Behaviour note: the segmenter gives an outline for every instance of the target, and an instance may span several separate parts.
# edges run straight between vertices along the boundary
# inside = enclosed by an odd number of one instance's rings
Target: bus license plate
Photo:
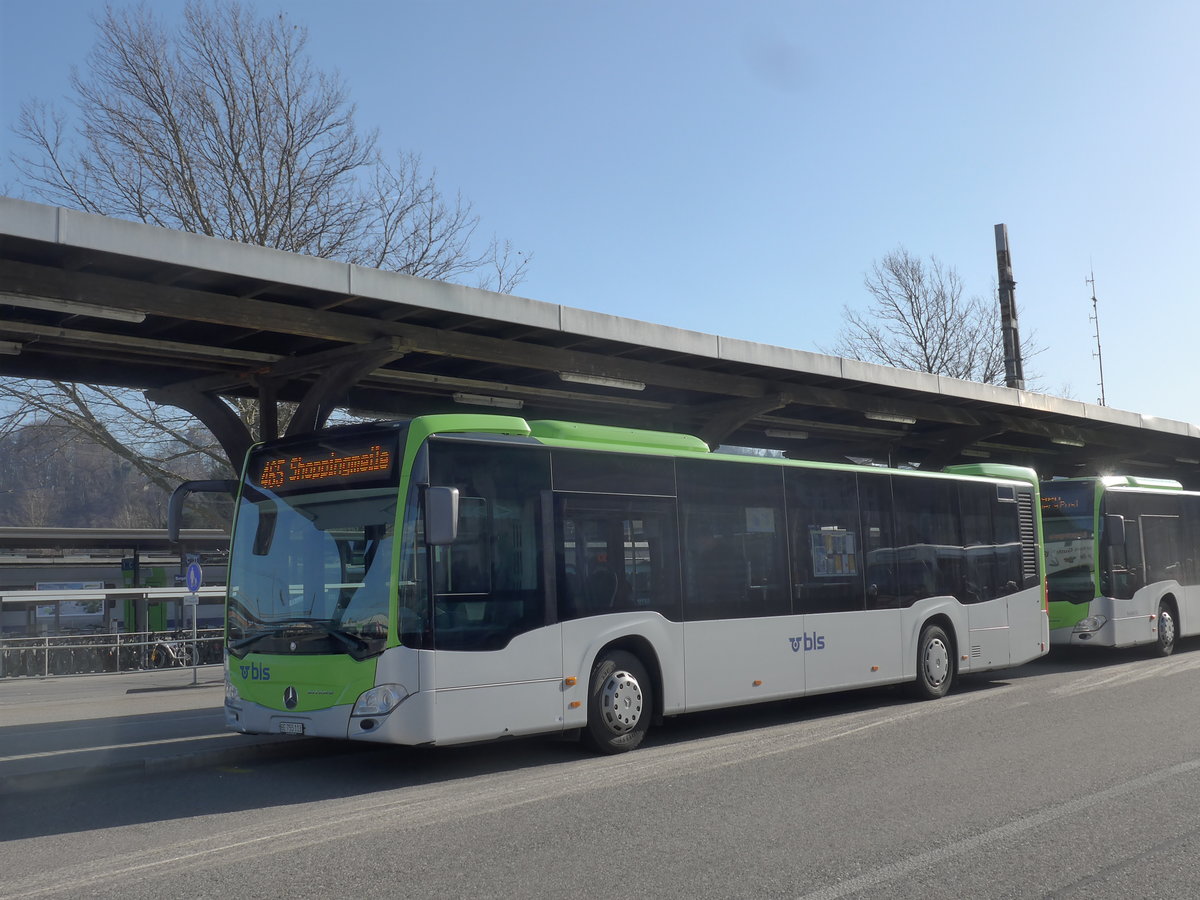
[[[300,722],[279,722],[279,729],[280,733],[302,735],[304,734],[304,724]]]

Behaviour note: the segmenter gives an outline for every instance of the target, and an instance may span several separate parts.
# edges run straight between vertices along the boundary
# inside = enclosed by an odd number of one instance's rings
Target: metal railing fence
[[[223,629],[199,629],[194,636],[191,628],[167,632],[101,633],[27,637],[7,637],[0,639],[0,678],[31,676],[39,677],[131,672],[160,668],[213,665],[222,663]]]

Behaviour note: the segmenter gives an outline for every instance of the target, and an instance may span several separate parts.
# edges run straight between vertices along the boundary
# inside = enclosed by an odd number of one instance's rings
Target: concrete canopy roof
[[[235,458],[248,446],[249,435],[215,397],[237,395],[301,402],[292,432],[319,425],[337,405],[397,419],[432,412],[488,411],[693,433],[711,443],[782,449],[801,459],[864,457],[934,467],[981,459],[1031,465],[1044,476],[1114,472],[1171,477],[1200,484],[1200,429],[1192,425],[1058,398],[717,336],[0,197],[0,375],[130,387],[198,414]]]

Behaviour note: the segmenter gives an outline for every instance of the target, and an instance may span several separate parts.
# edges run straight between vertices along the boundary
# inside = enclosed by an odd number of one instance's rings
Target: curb
[[[135,694],[190,690],[201,688],[218,688],[223,686],[224,681],[213,681],[209,681],[177,685],[147,687],[129,688],[124,692],[128,695]]]

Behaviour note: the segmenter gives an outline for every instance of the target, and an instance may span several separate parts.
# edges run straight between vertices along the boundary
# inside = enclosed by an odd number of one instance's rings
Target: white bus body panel
[[[1048,652],[1050,645],[1049,616],[1047,611],[1044,585],[1040,584],[1034,588],[1020,591],[1007,597],[1009,632],[1009,665],[1018,666],[1044,655]]]
[[[905,651],[903,621],[909,611],[898,609],[840,612],[813,614],[802,617],[803,629],[799,637],[799,647],[794,640],[788,649],[804,659],[805,692],[811,694],[900,681],[913,677],[915,669],[904,665]]]
[[[694,711],[803,695],[805,687],[804,655],[792,651],[790,639],[802,633],[803,616],[788,616],[745,619],[688,622],[683,626],[686,643],[685,681],[686,710]]]
[[[1178,611],[1177,632],[1179,636],[1191,636],[1200,632],[1200,585],[1184,586],[1177,586],[1172,592],[1177,599]]]
[[[562,654],[562,625],[556,625],[517,635],[505,648],[488,651],[456,651],[440,650],[432,654],[431,689],[436,743],[455,743],[550,731],[563,728],[564,701]]]
[[[962,654],[968,655],[971,663],[981,668],[1005,666],[1010,663],[1010,644],[1012,636],[1010,625],[1010,605],[1007,597],[993,600],[967,605],[968,638],[966,647],[959,647],[960,663]]]

